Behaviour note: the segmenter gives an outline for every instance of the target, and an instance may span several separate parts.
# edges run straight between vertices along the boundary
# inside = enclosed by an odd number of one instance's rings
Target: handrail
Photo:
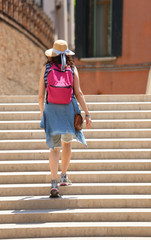
[[[1,13],[6,16],[20,25],[36,38],[43,45],[47,48],[49,48],[53,41],[53,31],[54,33],[52,22],[50,18],[41,10],[35,2],[34,0],[0,0],[0,13]]]

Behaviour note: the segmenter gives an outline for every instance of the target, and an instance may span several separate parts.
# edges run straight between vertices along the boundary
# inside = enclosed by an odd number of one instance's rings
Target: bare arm
[[[45,92],[45,88],[44,75],[46,67],[44,66],[42,69],[40,77],[39,90],[39,104],[41,117],[42,117],[44,108],[44,104]]]
[[[91,126],[91,121],[90,114],[88,110],[84,96],[80,87],[79,78],[78,72],[76,67],[75,66],[74,73],[74,89],[75,95],[77,99],[85,113],[86,117],[86,128],[90,128]]]

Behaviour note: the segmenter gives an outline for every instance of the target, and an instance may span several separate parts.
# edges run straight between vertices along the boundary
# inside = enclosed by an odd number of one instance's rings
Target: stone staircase
[[[73,152],[68,174],[74,185],[67,187],[60,187],[62,197],[58,199],[48,199],[51,178],[48,161],[49,151],[45,143],[45,136],[44,131],[40,129],[40,115],[37,96],[0,96],[0,239],[71,239],[151,239],[151,95],[103,95],[101,96],[85,96],[93,121],[93,127],[89,130],[83,129],[88,145],[88,149],[82,147],[80,143],[73,141]]]

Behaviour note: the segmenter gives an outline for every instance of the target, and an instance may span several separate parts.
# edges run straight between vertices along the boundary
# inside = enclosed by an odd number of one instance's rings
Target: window
[[[91,42],[90,49],[90,54],[88,55],[95,57],[110,56],[111,54],[111,19],[112,21],[111,14],[111,0],[90,0],[90,26],[89,24],[90,30],[90,44]]]
[[[121,56],[122,52],[122,26],[123,4],[123,0],[76,0],[76,7],[75,14],[76,18],[75,25],[75,38],[76,54],[78,58],[100,57],[115,56]]]

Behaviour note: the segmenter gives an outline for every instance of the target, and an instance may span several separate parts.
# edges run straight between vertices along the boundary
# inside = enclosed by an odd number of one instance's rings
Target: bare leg
[[[54,148],[56,149],[52,149],[50,152],[49,159],[50,168],[51,172],[51,179],[53,180],[57,179],[58,169],[59,162],[60,152],[60,148]]]
[[[66,174],[70,161],[71,155],[71,142],[65,143],[67,142],[62,141],[62,163],[61,168],[62,174]]]

